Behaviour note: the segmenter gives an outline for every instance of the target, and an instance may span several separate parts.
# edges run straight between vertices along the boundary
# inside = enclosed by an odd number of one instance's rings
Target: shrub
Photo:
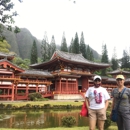
[[[107,120],[105,120],[104,129],[108,130],[106,129],[111,125],[110,112],[106,111],[108,112],[106,112]]]
[[[72,127],[75,123],[76,125],[76,118],[72,116],[63,116],[61,120],[63,126],[70,127]]]
[[[12,109],[13,108],[12,104],[7,104],[6,109]]]
[[[31,101],[36,101],[38,99],[42,98],[42,95],[39,93],[30,93],[28,96]]]

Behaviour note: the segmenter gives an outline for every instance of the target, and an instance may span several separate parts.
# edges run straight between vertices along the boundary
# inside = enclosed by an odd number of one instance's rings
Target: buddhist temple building
[[[111,64],[99,63],[91,61],[88,60],[83,57],[82,54],[76,54],[72,53],[64,52],[58,50],[54,52],[54,53],[49,61],[37,64],[34,64],[30,65],[30,69],[28,70],[21,69],[21,68],[13,64],[11,61],[14,57],[13,55],[9,55],[1,53],[0,54],[0,100],[12,100],[10,101],[19,100],[29,100],[27,96],[31,93],[39,93],[43,96],[41,97],[56,99],[56,100],[61,99],[84,99],[84,94],[88,88],[89,87],[93,86],[93,78],[95,71],[97,71],[102,70],[102,69],[111,67]],[[102,76],[102,86],[105,87],[109,92],[113,91],[111,90],[116,87],[116,83],[115,76],[118,74],[123,74],[126,78],[126,82],[125,82],[127,87],[130,87],[130,79],[126,77],[130,74],[130,72],[126,71],[118,70],[117,70],[107,73],[113,77],[109,78],[111,77]]]
[[[13,64],[9,61],[11,60],[15,57],[10,55],[8,55],[1,53],[0,54],[0,100],[12,100],[10,101],[18,100],[28,100],[28,94],[32,92],[32,93],[37,92],[45,92],[47,97],[48,94],[48,96],[52,95],[49,91],[47,94],[48,86],[50,86],[51,85],[51,81],[48,81],[47,78],[52,77],[53,77],[52,75],[42,72],[35,71],[37,72],[31,71],[26,71]]]
[[[68,99],[78,98],[84,93],[81,92],[85,92],[88,88],[90,86],[89,81],[92,80],[93,76],[95,75],[94,72],[102,69],[107,68],[111,66],[110,64],[100,63],[89,61],[82,56],[82,54],[76,54],[72,53],[64,52],[58,50],[56,51],[55,51],[53,55],[49,61],[43,63],[30,65],[31,68],[36,70],[48,72],[54,76],[54,78],[50,80],[52,81],[51,90],[53,90],[54,94],[54,99],[63,99],[68,97]]]

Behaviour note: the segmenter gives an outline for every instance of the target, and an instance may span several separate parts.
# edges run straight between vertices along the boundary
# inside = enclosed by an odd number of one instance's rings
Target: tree
[[[90,57],[91,53],[90,55],[91,51],[89,45],[87,47],[87,53],[86,51],[87,55],[86,53],[86,59],[90,60]]]
[[[108,53],[106,44],[102,46],[102,55],[101,62],[106,63],[108,63],[109,62],[108,57]]]
[[[10,46],[6,40],[1,40],[0,43],[0,52],[9,53],[9,50],[11,46]]]
[[[83,57],[87,59],[87,55],[86,46],[85,44],[83,32],[81,33],[80,44],[80,53],[82,53]]]
[[[30,60],[31,64],[39,63],[38,62],[38,57],[37,50],[37,46],[35,40],[34,40],[31,51],[31,56]]]
[[[72,53],[73,43],[74,42],[73,39],[72,37],[70,45],[68,50],[69,50],[70,53]]]
[[[125,50],[123,50],[123,57],[121,59],[121,68],[129,68],[130,66],[130,56],[129,56],[127,51]]]
[[[30,61],[29,59],[24,59],[23,61],[23,59],[19,57],[15,57],[12,61],[13,64],[15,64],[21,68],[25,69],[29,69]]]
[[[94,61],[93,51],[91,49],[90,54],[90,61]]]
[[[48,61],[50,58],[50,54],[49,56],[50,52],[50,47],[49,43],[46,32],[45,31],[44,38],[42,41],[41,50],[42,58],[42,62]]]
[[[102,46],[102,55],[101,62],[104,63],[109,63],[108,57],[108,53],[106,44]],[[106,75],[107,69],[103,69],[101,73],[102,75]]]
[[[12,26],[10,25],[14,24],[15,20],[14,22],[14,16],[17,16],[18,15],[16,11],[15,12],[11,12],[12,8],[13,10],[14,4],[11,0],[1,0],[0,3],[0,40],[4,40],[5,38],[2,33],[5,27],[9,30],[12,31]],[[19,28],[17,27],[16,26],[14,32],[17,33],[19,32]],[[22,0],[19,0],[19,2],[22,2]]]
[[[68,52],[67,44],[65,36],[65,33],[63,33],[61,44],[61,49],[59,50],[66,52]]]
[[[116,53],[116,48],[114,46],[114,52],[111,60],[112,66],[110,67],[114,70],[118,69],[119,67],[119,66]]]
[[[53,54],[56,50],[56,45],[54,35],[53,35],[51,40],[50,47],[51,51],[50,49],[50,54],[52,57]]]
[[[80,54],[79,53],[79,40],[77,32],[76,31],[74,42],[73,41],[72,53]]]

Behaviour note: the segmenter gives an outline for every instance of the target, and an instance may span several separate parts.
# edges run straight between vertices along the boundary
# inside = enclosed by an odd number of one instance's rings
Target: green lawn
[[[67,128],[61,127],[57,127],[55,128],[48,128],[44,129],[46,128],[42,129],[30,129],[33,130],[89,130],[89,128],[87,127],[77,127]],[[4,128],[0,128],[0,130],[30,130],[28,129],[12,129]],[[107,130],[117,130],[117,127],[110,126]],[[96,128],[96,130],[97,130],[97,129]]]
[[[78,102],[73,100],[71,101],[66,101],[62,100],[58,101],[54,100],[49,100],[47,101],[19,101],[7,102],[9,101],[5,102],[1,102],[1,103],[6,104],[12,104],[14,106],[19,106],[17,107],[21,106],[25,106],[26,104],[37,105],[43,106],[45,104],[50,104],[51,106],[56,105],[71,105],[69,104],[76,106],[82,105],[84,103],[82,101],[78,101]]]

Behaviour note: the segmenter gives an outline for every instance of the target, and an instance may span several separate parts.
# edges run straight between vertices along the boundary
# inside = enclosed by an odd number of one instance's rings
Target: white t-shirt
[[[110,97],[106,89],[100,86],[99,88],[91,87],[89,87],[85,95],[86,98],[89,98],[89,102],[90,104],[89,108],[92,109],[101,109],[105,107],[105,100],[106,100],[110,99]],[[100,95],[99,94],[99,92],[102,96],[102,102],[100,103],[96,103],[95,97]],[[96,94],[94,93],[96,90]]]

